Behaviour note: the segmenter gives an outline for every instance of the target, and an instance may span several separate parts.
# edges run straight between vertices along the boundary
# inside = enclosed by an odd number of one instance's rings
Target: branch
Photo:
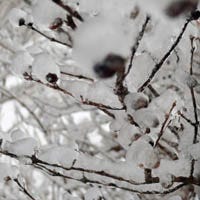
[[[62,92],[62,93],[70,96],[76,100],[77,101],[78,101],[72,93],[62,88],[56,84],[45,83],[38,79],[33,78],[32,75],[31,75],[26,72],[25,71],[24,76],[25,80],[37,82],[37,83],[41,84],[58,91]],[[81,98],[81,103],[85,105],[88,105],[93,106],[101,110],[107,114],[111,117],[114,118],[114,114],[111,113],[107,110],[122,110],[125,108],[118,108],[112,107],[108,105],[104,105],[104,104],[91,101],[87,99],[84,100],[82,96],[80,96]]]
[[[139,34],[136,39],[134,46],[132,48],[132,52],[130,61],[127,72],[125,73],[124,78],[125,79],[128,74],[129,74],[132,67],[134,57],[137,50],[139,46],[140,42],[142,39],[144,35],[145,30],[150,20],[150,16],[147,16],[140,32],[139,33]]]
[[[176,105],[176,100],[172,105],[170,109],[169,113],[166,114],[165,119],[162,125],[161,129],[159,133],[159,135],[155,143],[154,149],[157,145],[158,145],[159,141],[162,136],[164,132],[164,130],[166,127],[166,125],[170,117],[170,115],[175,107]]]
[[[190,87],[190,90],[192,101],[194,113],[195,122],[194,127],[194,131],[193,144],[196,144],[197,143],[198,129],[199,122],[198,119],[197,104],[194,92],[194,88],[192,87]],[[191,50],[190,67],[190,74],[192,77],[193,73],[193,67],[194,51],[195,50],[194,43],[194,39],[196,38],[192,37],[190,38],[191,44]],[[190,176],[192,177],[194,172],[195,159],[192,159],[191,166]]]
[[[84,79],[89,81],[94,82],[94,79],[81,75],[77,75],[66,72],[61,71],[60,73],[64,75],[70,76],[73,77],[80,79]]]
[[[25,26],[29,29],[30,29],[46,38],[52,42],[53,42],[66,46],[70,48],[72,48],[72,45],[64,42],[62,42],[52,37],[51,37],[44,33],[39,30],[33,26],[33,23],[24,24],[26,23],[22,24],[21,25],[21,26]]]
[[[52,169],[52,167],[57,168],[59,168],[67,171],[74,170],[79,172],[95,174],[116,180],[117,181],[123,181],[128,183],[132,185],[144,185],[148,184],[159,183],[159,177],[154,177],[150,178],[150,176],[148,176],[148,180],[144,182],[138,183],[131,180],[125,179],[122,177],[118,177],[120,176],[110,174],[104,171],[99,171],[81,168],[76,167],[72,166],[68,168],[57,164],[51,164],[46,162],[39,159],[34,155],[30,156],[24,156],[29,159],[33,162],[28,164],[33,166],[36,168],[46,172],[50,175],[52,176],[66,178],[64,179],[69,179],[81,182],[85,184],[89,183],[94,184],[100,185],[108,187],[116,188],[136,193],[149,194],[167,194],[173,192],[177,190],[185,185],[191,184],[200,185],[200,180],[192,177],[174,177],[174,182],[180,183],[182,183],[168,190],[160,191],[147,191],[149,190],[142,191],[134,189],[127,187],[120,186],[112,182],[107,182],[107,183],[96,180],[91,180],[84,175],[82,178],[75,178],[64,174],[60,172],[56,171],[56,169]],[[0,153],[11,157],[16,159],[20,159],[22,157],[11,153],[0,150]],[[46,167],[49,166],[50,168]]]
[[[189,18],[185,23],[180,33],[175,41],[167,53],[163,56],[159,62],[159,63],[156,64],[147,80],[142,84],[138,90],[138,92],[142,92],[149,84],[154,77],[161,68],[164,62],[165,62],[172,52],[174,50],[181,40],[184,33],[188,25],[191,21],[193,19]]]
[[[180,112],[182,111],[178,111],[178,115],[179,115],[186,121],[190,124],[190,125],[195,126],[195,123],[193,122],[182,113]]]
[[[23,193],[27,195],[30,199],[35,200],[36,200],[27,190],[23,185],[22,187],[22,185],[16,177],[14,180],[13,178],[14,183],[15,181]]]
[[[53,2],[68,12],[69,14],[77,19],[82,22],[84,21],[82,17],[78,12],[74,10],[69,6],[63,3],[62,0],[52,0]]]
[[[116,188],[122,190],[131,192],[135,193],[148,194],[168,194],[173,192],[190,183],[182,183],[170,189],[162,191],[163,192],[156,190],[150,190],[152,191],[146,190],[141,190],[133,189],[128,187],[120,186],[116,184],[111,182],[107,183],[96,180],[92,180],[88,178],[84,175],[83,174],[83,178],[76,178],[68,176],[59,172],[55,170],[52,170],[42,165],[37,164],[35,167],[43,171],[43,170],[47,173],[52,176],[66,178],[64,179],[69,179],[87,184],[89,183],[91,184],[95,184],[111,188]],[[181,178],[180,180],[182,181]]]
[[[124,87],[124,81],[126,77],[129,73],[132,67],[133,60],[136,52],[139,46],[140,42],[143,37],[146,27],[151,17],[147,16],[144,23],[142,27],[142,29],[139,33],[136,39],[134,46],[132,48],[132,52],[129,66],[127,72],[125,72],[125,68],[124,67],[123,71],[119,71],[117,74],[117,78],[116,80],[114,92],[118,97],[119,100],[122,104],[126,111],[126,106],[124,102],[124,100],[125,96],[129,93],[128,89],[125,85]]]

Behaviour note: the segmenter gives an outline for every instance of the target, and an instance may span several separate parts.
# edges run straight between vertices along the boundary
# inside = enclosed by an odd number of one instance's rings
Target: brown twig
[[[195,126],[195,123],[193,122],[182,113],[179,111],[178,110],[178,115],[179,115],[186,121],[190,124],[190,125]]]
[[[151,17],[147,16],[141,30],[138,35],[136,39],[135,43],[132,48],[132,51],[129,65],[128,66],[127,72],[125,72],[125,68],[117,73],[117,77],[115,85],[114,93],[118,96],[118,98],[122,105],[125,109],[126,111],[126,106],[124,102],[125,96],[129,93],[128,88],[124,85],[124,81],[126,77],[129,73],[132,67],[133,61],[135,54],[144,35],[145,30],[148,23]]]
[[[68,5],[63,3],[62,0],[52,0],[53,2],[68,12],[71,16],[76,18],[77,19],[82,22],[84,21],[82,17],[78,12],[74,10],[69,6]]]
[[[162,67],[164,62],[165,62],[172,52],[174,50],[181,40],[184,33],[188,25],[191,21],[193,19],[189,18],[185,23],[180,33],[173,44],[169,50],[161,59],[155,66],[152,71],[148,78],[142,85],[142,86],[139,87],[138,92],[142,92],[149,84],[154,77],[161,68]]]
[[[122,108],[120,108],[112,107],[108,105],[103,104],[94,102],[87,99],[84,99],[83,96],[80,96],[81,100],[82,103],[86,105],[89,105],[94,106],[100,108],[111,110],[124,110],[123,106]]]
[[[51,37],[37,29],[38,28],[34,27],[32,23],[27,23],[29,24],[22,24],[25,26],[29,29],[30,29],[46,38],[52,42],[53,42],[66,46],[70,48],[72,48],[72,45],[64,42],[62,42],[52,37]]]
[[[71,171],[70,170],[84,173],[95,174],[104,177],[113,179],[120,182],[126,182],[132,185],[142,185],[159,183],[159,177],[153,177],[149,175],[148,174],[148,178],[149,179],[144,182],[139,183],[132,180],[125,179],[122,177],[108,173],[104,171],[100,171],[82,168],[78,167],[74,167],[74,164],[70,167],[64,167],[61,165],[57,164],[53,164],[43,161],[39,159],[34,155],[32,156],[24,156],[29,159],[33,162],[28,164],[38,169],[43,170],[52,176],[62,177],[62,178],[74,180],[87,184],[88,183],[101,185],[107,187],[111,187],[120,189],[136,193],[151,194],[167,194],[172,192],[180,188],[185,185],[191,184],[200,185],[200,180],[192,177],[181,177],[183,176],[175,177],[173,178],[173,182],[181,183],[179,185],[167,190],[161,192],[161,191],[136,190],[128,187],[119,186],[119,185],[112,182],[107,182],[107,183],[96,180],[92,180],[88,178],[84,175],[83,178],[76,178],[66,175],[60,171],[59,172],[54,168],[62,169],[67,171]],[[0,153],[11,157],[16,159],[20,159],[21,158],[14,154],[0,150]],[[53,167],[54,169],[51,168]]]
[[[193,87],[190,87],[190,90],[192,101],[194,113],[195,122],[194,127],[194,133],[193,140],[193,144],[196,144],[197,143],[198,129],[198,125],[199,125],[197,109],[197,104],[195,96],[194,89]],[[195,37],[191,37],[190,39],[191,43],[191,49],[190,66],[190,74],[192,77],[193,73],[193,66],[194,52],[195,48],[194,45],[194,41]],[[194,172],[195,159],[192,159],[191,166],[190,176],[192,177]]]
[[[89,81],[94,82],[94,79],[81,75],[77,75],[70,73],[62,71],[60,73],[64,75],[70,76],[73,77],[80,79],[84,79]]]
[[[176,102],[177,101],[173,102],[172,107],[171,105],[170,111],[166,114],[165,119],[163,123],[160,131],[157,139],[155,143],[154,148],[158,145],[159,141],[163,134],[164,132],[164,128],[165,130],[168,121],[170,117],[170,115],[175,107],[176,106]]]
[[[16,182],[22,192],[27,195],[30,199],[35,200],[37,200],[29,193],[31,192],[27,192],[29,191],[21,184],[17,178],[13,179],[14,182]]]
[[[129,74],[133,64],[133,60],[136,52],[140,44],[140,40],[141,41],[143,37],[147,26],[150,20],[150,16],[147,15],[147,16],[143,25],[142,24],[142,28],[137,37],[134,45],[132,48],[132,52],[131,56],[130,61],[127,72],[125,73],[124,78],[125,79],[128,74]]]
[[[93,106],[99,109],[108,115],[113,118],[115,117],[114,114],[113,114],[107,110],[122,110],[125,108],[118,108],[112,107],[108,105],[104,105],[104,104],[91,101],[87,99],[85,99],[81,96],[80,95],[81,101],[81,103],[85,105],[88,105]],[[26,72],[25,71],[24,76],[25,80],[37,82],[38,83],[46,86],[53,89],[61,92],[65,94],[70,96],[76,100],[77,100],[73,94],[62,88],[56,84],[53,84],[45,83],[38,79],[33,78],[32,75],[31,75]]]

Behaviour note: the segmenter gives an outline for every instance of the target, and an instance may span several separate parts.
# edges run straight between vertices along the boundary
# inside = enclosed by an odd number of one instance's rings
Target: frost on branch
[[[138,200],[153,199],[166,199],[199,200],[200,172],[199,168],[200,158],[199,154],[200,88],[200,37],[200,4],[198,0],[171,0],[167,1],[153,0],[73,0],[21,0],[13,1],[2,1],[0,8],[1,25],[0,34],[0,69],[1,73],[0,90],[0,164],[0,199],[25,199],[29,198],[33,200],[46,199],[66,200],[71,199],[101,200],[118,199]]]

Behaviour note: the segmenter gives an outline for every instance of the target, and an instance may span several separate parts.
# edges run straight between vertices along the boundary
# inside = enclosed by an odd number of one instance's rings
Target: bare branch
[[[29,191],[21,184],[17,178],[13,179],[14,182],[16,182],[22,192],[27,195],[30,199],[35,200],[37,200],[29,193],[31,192],[27,192]]]
[[[125,79],[128,74],[129,74],[133,64],[133,60],[136,52],[139,46],[140,42],[142,39],[144,35],[145,31],[146,28],[150,20],[150,16],[147,16],[140,32],[139,33],[137,38],[136,39],[134,46],[132,48],[132,52],[131,56],[130,61],[127,72],[125,73],[124,78]]]
[[[161,68],[164,62],[165,62],[172,52],[174,50],[181,40],[184,33],[188,25],[191,21],[191,17],[189,20],[188,18],[184,25],[180,33],[175,41],[167,53],[163,56],[159,62],[159,63],[156,64],[147,80],[142,84],[143,85],[139,87],[138,92],[142,92],[149,84],[154,77]]]
[[[63,3],[62,0],[52,0],[53,2],[65,10],[72,16],[76,18],[80,21],[83,22],[84,21],[82,17],[78,12],[74,10],[69,6],[68,5]]]
[[[23,26],[25,26],[29,29],[30,29],[46,38],[52,42],[53,42],[66,46],[70,48],[72,48],[72,45],[64,42],[62,42],[52,37],[51,37],[37,29],[38,28],[34,27],[32,23],[27,23],[29,24],[23,24]]]
[[[193,144],[196,144],[197,143],[198,129],[199,121],[198,121],[197,104],[196,99],[194,91],[194,88],[192,87],[190,87],[190,90],[192,101],[194,113],[195,122],[194,127],[194,133],[193,140]],[[192,37],[190,38],[191,44],[191,51],[190,68],[190,75],[193,75],[193,67],[194,51],[195,50],[194,43],[194,39],[196,38]],[[190,176],[192,177],[194,172],[195,159],[192,159],[191,166]]]
[[[80,79],[84,79],[89,81],[94,82],[94,79],[81,75],[77,75],[70,73],[62,71],[60,73],[64,75],[70,76],[73,77]]]
[[[175,107],[176,105],[176,100],[172,105],[170,109],[169,113],[166,114],[165,119],[162,125],[161,129],[159,133],[159,135],[155,143],[154,148],[158,145],[159,141],[162,136],[164,132],[164,130],[166,127],[168,121],[170,117],[170,115]]]

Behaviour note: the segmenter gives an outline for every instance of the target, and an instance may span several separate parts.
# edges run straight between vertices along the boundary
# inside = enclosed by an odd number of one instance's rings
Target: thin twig
[[[81,75],[77,75],[70,73],[62,71],[60,73],[64,75],[70,76],[73,77],[80,79],[84,79],[89,81],[94,82],[94,79]]]
[[[62,0],[52,0],[53,2],[68,12],[71,16],[76,18],[77,19],[82,22],[84,21],[82,17],[78,12],[74,10],[69,6],[68,5],[63,3]]]
[[[170,117],[170,115],[175,107],[176,106],[176,102],[177,101],[173,102],[172,107],[171,105],[170,111],[166,114],[165,119],[162,125],[161,129],[159,133],[159,135],[155,143],[154,148],[158,145],[159,141],[162,136],[164,132],[164,130],[166,127],[168,121]]]
[[[150,20],[150,16],[147,15],[147,16],[141,30],[138,35],[135,42],[134,46],[132,48],[132,52],[131,56],[130,61],[127,72],[125,73],[124,78],[125,79],[128,74],[129,74],[133,64],[133,60],[136,52],[139,46],[140,42],[142,39],[144,35],[145,31],[146,28]]]
[[[27,195],[30,199],[35,200],[37,200],[29,193],[31,192],[27,192],[29,191],[21,184],[17,178],[13,179],[14,183],[15,181],[23,193]]]
[[[178,110],[178,115],[179,115],[186,121],[190,124],[190,125],[195,126],[195,123],[193,122],[182,113],[179,111]]]
[[[111,110],[124,110],[124,108],[123,107],[119,108],[115,107],[111,107],[111,106],[99,103],[94,102],[87,99],[84,99],[83,96],[80,96],[81,100],[82,103],[86,105],[89,105],[94,106],[100,108]]]
[[[72,45],[64,42],[62,42],[52,37],[51,37],[37,29],[37,28],[34,27],[32,23],[27,23],[29,24],[24,24],[24,26],[25,26],[29,29],[30,29],[46,38],[52,42],[53,42],[66,46],[70,48],[72,48]]]
[[[195,96],[194,89],[193,87],[190,87],[190,90],[192,101],[194,113],[195,122],[194,127],[194,133],[193,140],[193,144],[196,144],[197,142],[198,130],[198,126],[199,122],[198,121],[197,104]],[[191,50],[190,67],[190,74],[192,77],[193,73],[193,67],[194,51],[195,49],[194,44],[194,39],[196,38],[192,37],[190,38],[191,44]],[[192,159],[191,165],[190,176],[192,177],[194,172],[195,160],[196,159]]]
[[[159,97],[160,95],[156,90],[150,83],[148,86],[149,89],[155,97]]]
[[[80,98],[81,96],[81,103],[85,105],[88,105],[93,106],[99,109],[111,117],[114,118],[114,114],[113,114],[107,110],[122,110],[125,108],[121,107],[123,108],[118,108],[112,107],[108,105],[104,105],[104,104],[91,101],[87,99],[84,99],[81,95]],[[79,100],[77,100],[73,94],[62,88],[56,84],[53,84],[45,83],[38,79],[33,78],[32,75],[28,74],[29,73],[24,73],[24,76],[25,80],[37,82],[38,83],[46,86],[53,89],[61,92],[65,94],[70,96],[75,99],[75,100],[80,102]]]
[[[156,190],[150,190],[152,191],[146,190],[141,190],[133,189],[128,187],[120,186],[116,184],[111,182],[107,183],[96,180],[92,180],[88,178],[85,176],[82,177],[84,178],[76,178],[65,175],[55,170],[52,170],[42,165],[37,164],[37,165],[34,166],[38,168],[38,169],[43,170],[47,173],[52,176],[59,177],[60,177],[77,181],[86,184],[90,183],[91,184],[95,184],[107,187],[120,189],[125,191],[134,192],[132,193],[150,194],[168,194],[173,192],[181,188],[186,185],[188,184],[186,183],[182,183],[170,189],[162,191],[163,192]]]
[[[190,17],[185,23],[180,33],[175,41],[167,53],[163,56],[159,62],[159,63],[156,64],[148,78],[142,85],[142,86],[139,87],[138,92],[142,92],[149,84],[154,77],[161,68],[164,62],[165,62],[172,52],[174,50],[181,40],[184,33],[188,25],[191,21]]]
[[[124,85],[124,81],[126,77],[129,73],[132,67],[134,57],[137,50],[139,46],[140,42],[142,39],[147,25],[151,17],[147,16],[144,23],[142,27],[142,29],[139,33],[137,38],[136,39],[135,43],[132,48],[132,51],[129,65],[127,71],[128,72],[125,72],[125,68],[117,73],[117,77],[115,85],[114,93],[118,96],[118,98],[125,110],[126,110],[126,106],[124,102],[125,96],[128,95],[129,92],[127,86]]]
[[[74,170],[79,172],[95,174],[105,177],[113,179],[120,182],[126,182],[132,185],[142,185],[159,183],[159,177],[149,177],[148,181],[138,183],[131,180],[125,179],[122,177],[118,177],[120,176],[110,174],[104,171],[99,171],[88,169],[80,168],[72,166],[68,168],[58,164],[51,164],[44,161],[40,160],[34,155],[30,156],[24,156],[29,159],[33,162],[28,164],[38,169],[43,170],[52,176],[66,178],[64,179],[69,179],[81,182],[85,184],[89,183],[94,184],[102,185],[103,186],[116,188],[131,192],[147,194],[167,194],[172,192],[185,185],[191,184],[200,185],[200,180],[196,178],[190,177],[184,177],[180,176],[178,177],[174,177],[173,182],[181,183],[180,185],[176,186],[173,188],[161,192],[161,191],[136,190],[128,187],[119,186],[119,185],[112,182],[107,182],[107,183],[96,180],[94,180],[88,179],[84,174],[83,178],[76,178],[66,175],[60,171],[59,172],[54,168],[58,168],[69,171],[70,170]],[[11,157],[16,159],[20,159],[22,157],[11,153],[0,150],[0,153]]]

